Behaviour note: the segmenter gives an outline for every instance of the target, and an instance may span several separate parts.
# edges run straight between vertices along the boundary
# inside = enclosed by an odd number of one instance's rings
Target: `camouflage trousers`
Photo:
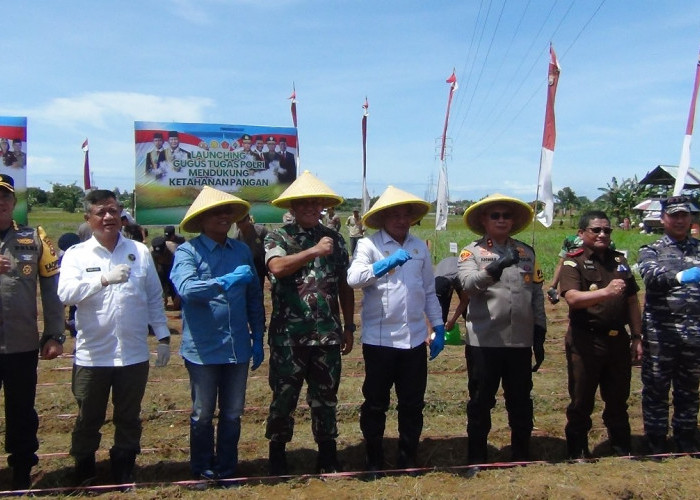
[[[337,395],[341,372],[341,357],[339,345],[325,346],[276,346],[272,345],[269,364],[269,382],[273,395],[266,426],[266,438],[274,441],[287,443],[292,439],[294,423],[293,413],[297,405],[303,382],[307,383],[307,402],[311,410],[312,430],[316,442],[320,442],[335,439],[338,435],[336,416]]]
[[[645,339],[643,343],[642,380],[643,384],[642,397],[642,406],[645,434],[650,435],[666,435],[668,431],[669,405],[669,390],[673,384],[673,406],[672,427],[674,434],[686,431],[694,431],[697,426],[699,400],[698,389],[700,381],[700,346],[695,346],[680,342],[671,342]]]

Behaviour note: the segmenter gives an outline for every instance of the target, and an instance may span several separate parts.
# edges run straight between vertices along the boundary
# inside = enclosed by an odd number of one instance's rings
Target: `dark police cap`
[[[13,193],[15,192],[14,185],[14,180],[11,176],[4,174],[0,174],[0,188],[8,191]]]
[[[158,236],[152,239],[152,247],[154,252],[159,254],[164,252],[166,247],[166,242],[165,238],[161,236]]]
[[[167,237],[172,236],[175,234],[175,230],[174,226],[170,225],[169,226],[165,226],[164,231],[164,235]]]
[[[242,141],[251,141],[251,136],[247,134],[244,134],[241,138]]]
[[[274,136],[270,136],[267,138],[267,142],[276,142]]]
[[[663,212],[668,214],[672,214],[680,212],[685,212],[690,213],[691,211],[690,199],[685,196],[673,196],[661,201],[662,208]]]
[[[80,237],[75,233],[63,233],[59,238],[57,243],[60,250],[65,251],[72,246],[76,244],[80,243]]]
[[[160,132],[155,132],[153,135],[153,139],[163,139],[163,134]]]
[[[179,134],[178,131],[169,131],[168,133],[168,137],[170,138],[172,137],[179,138]]]

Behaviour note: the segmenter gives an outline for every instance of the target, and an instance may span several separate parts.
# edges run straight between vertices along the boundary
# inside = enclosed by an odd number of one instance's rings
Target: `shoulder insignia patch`
[[[563,263],[563,265],[573,267],[577,267],[577,263],[573,261],[569,260],[565,260]]]
[[[459,257],[459,262],[462,262],[471,256],[472,254],[469,250],[465,249],[463,249],[460,254]]]
[[[584,250],[583,248],[577,248],[567,253],[566,255],[570,257],[575,257],[580,255],[583,254]]]

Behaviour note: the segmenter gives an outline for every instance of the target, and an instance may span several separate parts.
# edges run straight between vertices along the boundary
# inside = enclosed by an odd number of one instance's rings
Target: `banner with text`
[[[13,219],[22,224],[28,224],[27,195],[26,197],[27,179],[26,173],[27,159],[26,139],[27,135],[27,117],[0,117],[0,174],[10,175],[14,179],[15,193],[17,201],[13,214]]]
[[[290,127],[181,123],[135,122],[135,207],[137,221],[141,224],[152,225],[179,224],[190,205],[205,185],[233,194],[251,203],[251,213],[257,222],[280,222],[283,211],[268,204],[297,178],[297,140],[296,129]]]

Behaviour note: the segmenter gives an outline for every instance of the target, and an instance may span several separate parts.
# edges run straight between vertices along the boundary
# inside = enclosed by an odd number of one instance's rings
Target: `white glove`
[[[167,365],[170,359],[170,345],[163,343],[157,343],[157,356],[155,364],[156,367],[163,367]]]
[[[114,284],[123,283],[129,280],[130,272],[130,266],[126,264],[119,264],[107,272],[102,276],[108,284]]]

